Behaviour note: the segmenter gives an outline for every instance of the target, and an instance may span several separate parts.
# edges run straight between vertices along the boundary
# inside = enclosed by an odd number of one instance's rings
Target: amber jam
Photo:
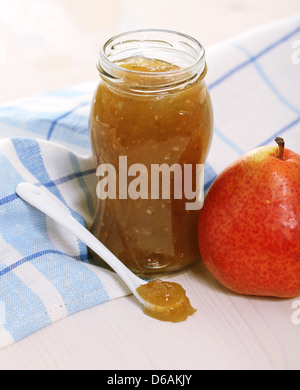
[[[209,93],[204,80],[206,70],[204,49],[195,39],[184,35],[167,31],[148,30],[123,34],[108,41],[101,52],[98,67],[100,75],[100,81],[94,97],[90,119],[90,133],[93,152],[97,166],[109,165],[114,167],[116,183],[116,198],[99,199],[93,225],[91,230],[94,235],[134,272],[140,275],[159,275],[181,271],[199,260],[197,233],[198,211],[186,210],[187,201],[184,191],[181,199],[177,199],[174,188],[175,174],[170,173],[170,197],[163,200],[163,195],[153,199],[151,191],[151,167],[155,164],[160,166],[178,164],[183,168],[185,164],[190,164],[194,167],[205,162],[211,142],[213,125],[212,107]],[[149,188],[148,197],[144,194],[139,197],[124,196],[124,189],[119,186],[121,174],[135,164],[140,164],[141,169],[135,176],[128,174],[126,185],[144,175]],[[191,181],[191,189],[196,186],[197,179],[192,174]],[[120,157],[126,157],[126,167],[120,165]]]
[[[155,280],[141,286],[136,290],[139,294],[147,303],[144,308],[144,312],[151,317],[162,321],[179,322],[185,321],[188,317],[193,315],[196,311],[192,306],[189,299],[186,295],[186,292],[181,285],[177,283],[158,280]]]

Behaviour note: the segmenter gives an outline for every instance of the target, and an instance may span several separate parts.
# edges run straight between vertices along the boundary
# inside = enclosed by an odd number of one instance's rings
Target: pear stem
[[[283,138],[279,137],[278,136],[275,140],[276,144],[277,143],[279,147],[279,154],[276,156],[281,160],[283,160],[284,154],[285,142]]]

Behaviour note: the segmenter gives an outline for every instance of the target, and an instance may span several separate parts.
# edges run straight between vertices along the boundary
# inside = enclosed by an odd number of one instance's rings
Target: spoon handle
[[[136,288],[143,284],[147,283],[138,277],[132,272],[110,251],[93,235],[82,225],[70,215],[66,212],[61,203],[58,199],[51,197],[44,191],[40,188],[30,183],[22,183],[17,186],[16,191],[17,195],[28,203],[35,207],[63,226],[76,236],[103,259],[122,279],[126,284],[130,290],[142,304],[144,302],[136,292]]]

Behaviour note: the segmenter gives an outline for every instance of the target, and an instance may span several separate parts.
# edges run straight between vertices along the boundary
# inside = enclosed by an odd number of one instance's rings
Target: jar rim
[[[204,77],[206,73],[206,63],[205,59],[206,55],[203,45],[196,39],[189,35],[174,30],[149,28],[150,29],[141,29],[124,32],[116,35],[111,38],[102,46],[97,64],[97,68],[101,75],[107,78],[118,80],[120,77],[116,75],[121,72],[125,74],[136,74],[145,77],[157,78],[166,77],[170,74],[183,77],[192,71],[196,72]],[[160,71],[155,72],[139,71],[121,67],[109,58],[108,50],[115,47],[114,43],[122,44],[126,43],[125,37],[132,35],[141,35],[144,34],[145,38],[144,40],[132,40],[127,42],[151,42],[151,38],[146,39],[146,34],[164,34],[172,37],[176,36],[187,41],[179,41],[185,49],[188,47],[194,51],[195,56],[193,62],[183,67],[180,67],[176,70],[160,72]],[[155,42],[168,45],[168,42],[162,39],[161,41],[157,40]],[[188,41],[193,45],[189,45]]]

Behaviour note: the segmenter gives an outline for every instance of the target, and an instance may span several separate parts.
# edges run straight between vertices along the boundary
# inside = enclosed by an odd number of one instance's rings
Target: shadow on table
[[[208,270],[202,260],[188,271],[191,277],[199,282],[207,288],[216,292],[226,294],[226,295],[242,299],[261,300],[276,302],[290,299],[286,298],[266,297],[262,296],[246,295],[239,294],[227,288],[217,281],[214,277]]]

